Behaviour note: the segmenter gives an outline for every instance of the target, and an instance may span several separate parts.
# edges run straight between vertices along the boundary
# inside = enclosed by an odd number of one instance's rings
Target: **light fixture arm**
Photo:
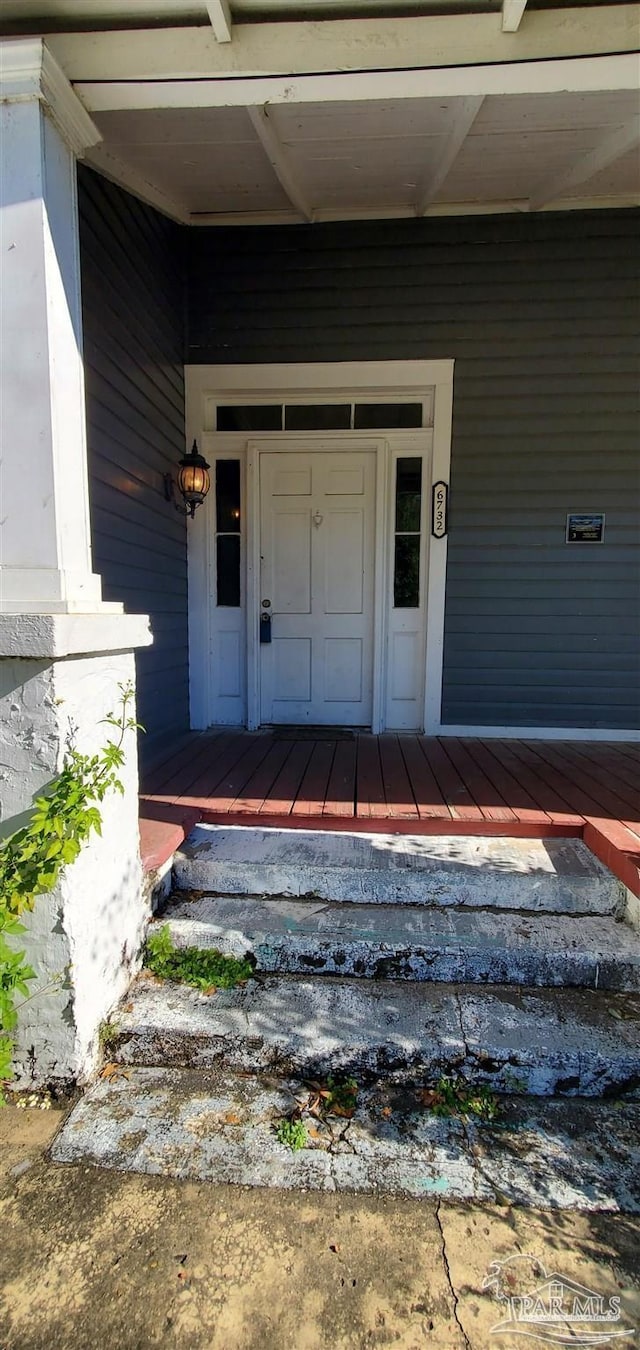
[[[180,503],[176,499],[176,484],[172,474],[169,472],[163,475],[165,501],[173,503],[175,510],[180,514],[193,519],[195,512],[195,503],[192,503],[189,507]]]

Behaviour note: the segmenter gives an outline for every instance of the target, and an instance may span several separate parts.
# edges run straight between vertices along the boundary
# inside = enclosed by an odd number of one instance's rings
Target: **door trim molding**
[[[255,549],[257,476],[251,458],[257,443],[285,445],[295,433],[250,434],[246,433],[216,433],[205,417],[207,400],[239,402],[308,397],[310,401],[328,402],[344,397],[367,397],[391,403],[399,397],[425,400],[433,390],[434,398],[431,483],[425,484],[429,511],[433,482],[450,480],[450,473],[454,359],[438,360],[378,361],[322,363],[283,363],[264,365],[185,365],[186,417],[187,443],[204,438],[247,446],[248,479],[246,500],[247,530],[247,617],[255,611],[255,555],[250,566],[250,550]],[[191,726],[202,729],[210,724],[210,683],[211,617],[205,579],[209,570],[211,508],[202,510],[189,525],[188,538]],[[426,667],[424,710],[424,729],[427,734],[439,734],[441,727],[447,539],[435,539],[426,531],[427,561]],[[380,482],[380,459],[386,457],[378,455],[376,518],[376,554],[374,652],[374,730],[380,729],[384,706],[383,672],[384,632],[380,625],[380,614],[386,618],[386,598],[383,571],[386,528],[377,515],[388,495],[388,481]],[[247,670],[247,726],[259,726],[257,653],[257,636],[248,621]],[[358,444],[358,432],[343,432],[345,445]],[[316,435],[307,440],[318,448],[327,438]],[[368,436],[369,444],[387,439],[383,429],[380,436]]]

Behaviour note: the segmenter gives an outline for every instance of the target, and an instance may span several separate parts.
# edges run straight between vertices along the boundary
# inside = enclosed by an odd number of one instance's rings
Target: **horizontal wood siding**
[[[104,599],[122,601],[127,611],[149,613],[154,637],[153,646],[137,654],[138,713],[147,730],[142,747],[147,748],[159,736],[188,728],[188,664],[186,522],[163,497],[163,473],[174,469],[184,450],[184,376],[183,371],[184,283],[181,229],[95,173],[81,168],[79,175],[80,229],[91,514],[94,567],[102,575]]]
[[[188,230],[188,360],[199,363],[456,358],[443,716],[445,724],[633,728],[639,726],[640,599],[638,349],[638,211],[624,211],[229,229]],[[563,544],[567,511],[606,511],[606,541],[602,547]]]

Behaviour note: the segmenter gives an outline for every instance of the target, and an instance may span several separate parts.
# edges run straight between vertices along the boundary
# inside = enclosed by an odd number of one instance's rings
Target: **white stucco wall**
[[[45,660],[0,659],[0,837],[15,830],[20,822],[14,819],[52,777],[58,767],[60,738],[55,710],[55,696],[53,686],[53,665]]]
[[[150,904],[144,897],[139,853],[136,737],[133,730],[126,735],[126,762],[120,775],[125,795],[110,791],[102,805],[102,837],[93,835],[51,895],[38,898],[33,914],[27,918],[28,932],[20,944],[38,973],[33,996],[20,1010],[16,1063],[19,1083],[86,1079],[96,1062],[98,1027],[125,990],[137,961]],[[109,711],[117,711],[120,697],[119,685],[134,680],[134,654],[122,652],[75,657],[48,663],[41,661],[0,661],[0,798],[4,833],[16,828],[33,798],[61,765],[70,724],[74,726],[77,748],[92,753],[118,733],[101,721]]]

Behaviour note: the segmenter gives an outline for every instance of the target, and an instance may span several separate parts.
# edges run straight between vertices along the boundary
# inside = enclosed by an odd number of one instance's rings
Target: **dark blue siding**
[[[184,452],[184,383],[183,368],[184,284],[180,228],[96,174],[81,168],[79,174],[80,227],[91,515],[94,567],[102,575],[104,599],[123,601],[126,611],[150,614],[154,645],[137,656],[138,713],[148,732],[142,744],[146,749],[160,734],[170,734],[188,727],[188,675],[186,522],[163,497],[163,476]]]
[[[443,715],[448,724],[637,727],[640,723],[640,504],[638,380],[638,212],[626,211],[227,229],[188,230],[188,361],[200,363],[456,358]],[[573,548],[563,543],[567,511],[607,511],[605,545]]]

